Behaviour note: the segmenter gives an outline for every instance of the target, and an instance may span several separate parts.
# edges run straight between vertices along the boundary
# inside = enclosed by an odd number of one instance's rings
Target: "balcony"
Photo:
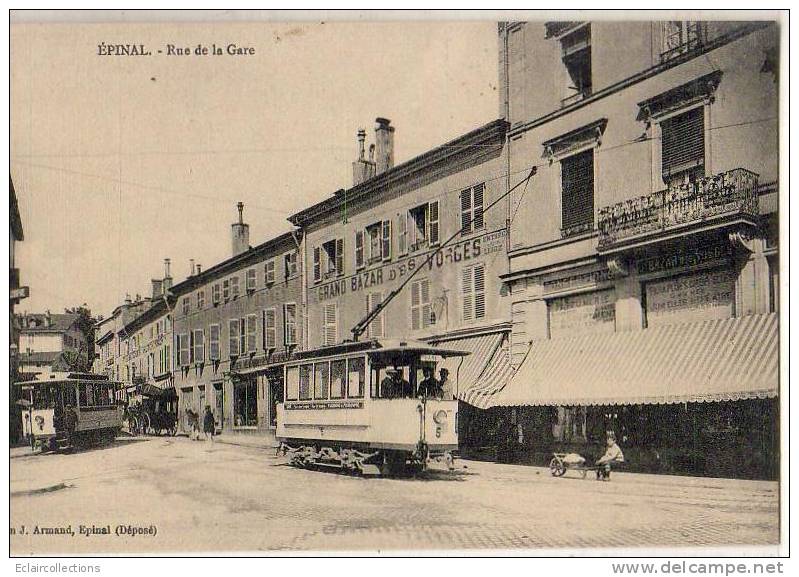
[[[672,233],[683,232],[687,228],[704,228],[741,221],[753,223],[759,214],[758,199],[758,175],[743,168],[739,168],[710,176],[648,195],[630,199],[619,203],[601,208],[598,213],[599,251],[607,251],[648,241],[653,236],[668,236]]]

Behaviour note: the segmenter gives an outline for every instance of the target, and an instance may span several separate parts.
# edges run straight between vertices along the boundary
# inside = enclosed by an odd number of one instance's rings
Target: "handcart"
[[[572,470],[579,471],[585,480],[589,471],[596,471],[600,466],[586,464],[586,459],[580,455],[575,453],[554,453],[549,465],[551,474],[555,477],[559,477],[564,476],[567,470]]]

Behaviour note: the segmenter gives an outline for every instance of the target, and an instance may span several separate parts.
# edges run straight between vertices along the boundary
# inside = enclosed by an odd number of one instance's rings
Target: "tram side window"
[[[309,364],[305,365],[301,365],[299,376],[299,396],[300,400],[311,400],[311,382],[313,366]]]
[[[346,365],[346,359],[331,361],[330,399],[339,399],[344,398],[346,391],[345,385]]]
[[[314,399],[327,399],[329,390],[329,366],[327,362],[320,363],[315,363]]]
[[[69,385],[64,387],[63,392],[63,398],[64,406],[70,405],[74,407],[77,405],[77,387],[73,385]]]
[[[79,403],[81,407],[84,407],[93,405],[93,400],[91,397],[91,392],[90,385],[82,382],[79,386]]]
[[[365,384],[365,357],[356,357],[348,360],[348,398],[361,398],[364,396]]]
[[[299,367],[290,367],[287,369],[286,380],[286,400],[297,400],[299,396]]]

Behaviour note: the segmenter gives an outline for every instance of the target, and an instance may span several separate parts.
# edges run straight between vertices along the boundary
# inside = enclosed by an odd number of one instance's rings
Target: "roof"
[[[504,138],[509,125],[504,119],[497,119],[470,132],[396,166],[346,190],[342,189],[332,196],[289,217],[289,221],[296,226],[303,227],[315,219],[322,217],[346,204],[352,204],[364,198],[372,198],[377,194],[385,191],[387,187],[413,176],[420,171],[445,163],[451,163],[454,157],[473,153],[476,148],[481,155],[492,152],[483,146],[486,142],[496,141],[498,149],[504,144]]]
[[[13,180],[10,175],[10,195],[9,193],[10,201],[10,211],[9,209],[11,233],[13,233],[14,239],[20,241],[24,240],[24,233],[21,219],[19,211],[17,198],[14,190]]]
[[[19,321],[20,333],[51,332],[65,332],[69,330],[78,319],[79,315],[74,313],[54,314],[49,314],[50,320],[48,325],[46,313],[28,313],[18,317]],[[35,325],[29,327],[29,322]]]
[[[175,285],[169,291],[174,295],[180,295],[206,283],[245,266],[256,263],[278,247],[291,241],[292,245],[296,246],[294,234],[298,231],[289,231],[266,241],[240,254],[230,258],[204,270],[199,274],[194,275]]]
[[[526,358],[504,389],[492,397],[488,406],[546,406],[660,404],[723,401],[777,397],[779,385],[779,337],[778,314],[772,313],[733,318],[663,326],[635,331],[607,334],[593,334],[537,342],[533,344]]]

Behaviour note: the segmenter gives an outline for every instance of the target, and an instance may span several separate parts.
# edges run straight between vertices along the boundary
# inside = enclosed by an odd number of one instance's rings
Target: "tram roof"
[[[385,338],[387,339],[373,339],[365,341],[352,341],[305,351],[296,352],[295,360],[305,360],[314,358],[325,357],[361,352],[367,352],[371,357],[383,360],[389,360],[404,356],[419,356],[426,355],[446,357],[463,356],[470,354],[470,352],[433,346],[422,341],[410,339]]]

